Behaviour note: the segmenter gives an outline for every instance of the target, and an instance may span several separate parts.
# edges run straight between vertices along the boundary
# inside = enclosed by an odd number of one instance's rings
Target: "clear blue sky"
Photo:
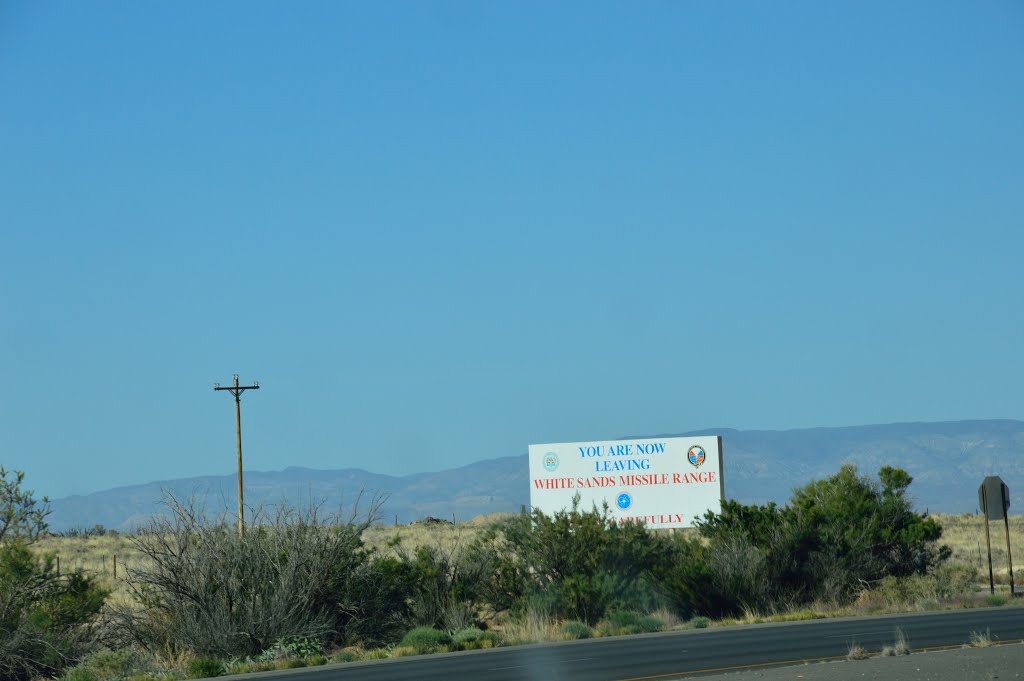
[[[1024,416],[1024,5],[1018,2],[428,2],[296,3],[6,2],[0,14],[0,464],[25,470],[32,489],[56,497],[145,481],[233,471],[233,404],[211,384],[260,379],[264,389],[242,397],[247,469],[359,467],[391,475],[439,469],[526,451],[527,444],[716,428],[777,429],[906,421]]]

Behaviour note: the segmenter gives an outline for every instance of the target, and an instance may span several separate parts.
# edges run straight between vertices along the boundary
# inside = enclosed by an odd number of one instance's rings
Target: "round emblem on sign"
[[[699,468],[704,462],[706,458],[706,454],[702,447],[698,445],[694,445],[689,450],[687,456],[688,461],[696,468]]]
[[[616,499],[616,503],[617,507],[621,510],[626,510],[630,508],[632,504],[632,498],[627,492],[623,492],[618,495]]]
[[[552,472],[558,468],[560,462],[557,454],[553,452],[547,452],[543,457],[543,466],[547,471]]]

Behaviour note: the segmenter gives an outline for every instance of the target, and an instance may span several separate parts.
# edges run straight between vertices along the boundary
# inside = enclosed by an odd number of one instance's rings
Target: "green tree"
[[[874,583],[885,577],[928,573],[950,556],[950,548],[937,545],[943,530],[932,518],[914,512],[907,490],[913,478],[903,470],[888,466],[879,470],[878,481],[858,474],[855,466],[847,464],[835,475],[821,481],[815,481],[795,491],[790,505],[791,521],[807,528],[807,533],[816,542],[815,553],[821,575],[820,595],[840,600],[851,597],[866,584]]]
[[[108,593],[95,583],[95,579],[78,570],[62,575],[56,571],[54,556],[37,556],[31,548],[31,543],[46,530],[45,518],[49,511],[45,497],[38,503],[31,492],[20,489],[25,475],[16,471],[10,478],[7,471],[0,467],[0,679],[16,681],[56,674],[79,659],[89,649],[95,638],[94,624]]]
[[[45,520],[50,513],[48,497],[36,500],[33,491],[23,489],[24,473],[20,471],[9,471],[0,465],[0,544],[15,539],[23,539],[32,542],[49,529]]]
[[[706,588],[715,593],[721,611],[737,611],[744,608],[769,609],[820,599],[835,602],[849,602],[863,587],[887,577],[929,573],[949,557],[950,549],[938,545],[942,529],[933,519],[913,511],[907,490],[913,478],[903,470],[886,466],[879,471],[878,481],[858,474],[854,465],[844,465],[835,475],[808,484],[795,490],[788,506],[748,506],[727,500],[718,514],[707,513],[697,527],[707,543],[702,555],[708,567]]]

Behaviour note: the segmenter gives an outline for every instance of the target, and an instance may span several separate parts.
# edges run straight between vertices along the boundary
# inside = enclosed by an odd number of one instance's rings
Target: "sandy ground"
[[[1024,644],[1016,643],[983,648],[964,648],[949,650],[923,652],[897,657],[878,657],[861,660],[848,660],[783,667],[769,667],[701,677],[702,681],[719,679],[723,681],[845,681],[849,680],[936,681],[1001,680],[1024,679]]]

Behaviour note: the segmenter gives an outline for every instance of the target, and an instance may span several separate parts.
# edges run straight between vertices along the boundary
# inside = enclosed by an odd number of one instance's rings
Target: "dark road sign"
[[[979,505],[982,513],[986,514],[989,520],[1003,520],[1010,505],[1009,489],[999,476],[987,476],[979,488]]]

